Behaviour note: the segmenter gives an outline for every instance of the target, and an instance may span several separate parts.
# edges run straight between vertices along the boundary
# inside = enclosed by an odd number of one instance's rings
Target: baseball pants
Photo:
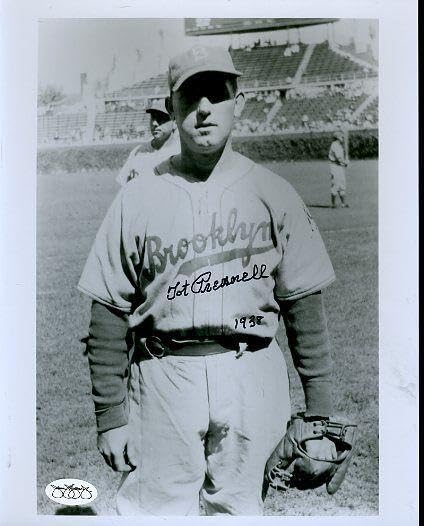
[[[200,515],[199,501],[202,501],[205,515],[260,515],[264,512],[261,494],[265,463],[284,434],[291,413],[287,370],[283,355],[277,343],[274,339],[269,347],[255,352],[246,351],[238,358],[235,351],[205,356],[168,356],[132,362],[130,381],[130,429],[135,442],[139,464],[133,472],[124,474],[117,495],[117,511],[119,515]]]
[[[345,167],[331,163],[330,165],[331,187],[331,195],[344,194],[346,191],[346,186]]]

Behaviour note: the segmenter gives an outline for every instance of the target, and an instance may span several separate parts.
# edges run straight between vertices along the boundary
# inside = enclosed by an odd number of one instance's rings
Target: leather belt
[[[249,344],[244,342],[240,342],[238,338],[229,336],[218,337],[214,339],[196,340],[177,340],[155,336],[150,336],[136,345],[138,352],[146,358],[161,358],[168,355],[181,356],[205,356],[215,354],[225,353],[231,351],[236,351],[237,356],[241,356],[244,351],[252,352],[267,347],[271,340],[269,339],[262,339]]]

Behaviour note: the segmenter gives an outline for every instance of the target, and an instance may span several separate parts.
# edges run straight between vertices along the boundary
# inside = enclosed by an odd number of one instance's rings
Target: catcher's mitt
[[[280,490],[284,490],[293,487],[300,489],[310,489],[326,484],[327,493],[333,494],[338,490],[345,477],[353,453],[354,439],[356,424],[342,423],[333,419],[323,420],[309,420],[300,413],[292,417],[284,438],[268,461],[265,470],[265,484]],[[307,442],[321,440],[326,438],[333,443],[334,458],[330,460],[311,456],[308,452]]]

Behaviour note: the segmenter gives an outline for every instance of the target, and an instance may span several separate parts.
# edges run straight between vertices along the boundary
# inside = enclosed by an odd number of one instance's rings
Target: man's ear
[[[238,92],[235,99],[235,107],[234,114],[236,118],[240,117],[244,108],[245,102],[245,98],[243,93],[242,92]]]
[[[172,118],[174,118],[173,111],[172,98],[171,96],[167,96],[165,100],[165,106],[167,111],[171,117]]]

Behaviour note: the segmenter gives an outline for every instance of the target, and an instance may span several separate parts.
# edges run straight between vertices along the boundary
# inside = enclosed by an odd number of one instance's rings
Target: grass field
[[[83,344],[78,341],[86,335],[89,319],[89,301],[76,290],[76,285],[97,229],[118,188],[113,172],[38,175],[37,255],[37,406],[38,508],[40,514],[114,514],[113,499],[120,477],[106,466],[96,449],[96,436],[88,370]],[[330,498],[323,489],[302,492],[291,490],[284,494],[270,493],[266,502],[266,515],[369,515],[378,513],[378,294],[377,161],[356,161],[348,169],[348,197],[350,209],[329,209],[329,182],[326,162],[290,163],[269,163],[268,167],[287,178],[303,197],[320,229],[337,274],[337,281],[326,290],[325,296],[335,364],[334,390],[337,412],[348,415],[359,424],[357,451],[346,480],[339,491]],[[91,482],[98,490],[99,496],[90,507],[76,509],[60,507],[45,496],[44,489],[49,482],[62,478],[76,478]],[[302,409],[302,390],[285,345],[284,350],[290,371],[294,409]]]

